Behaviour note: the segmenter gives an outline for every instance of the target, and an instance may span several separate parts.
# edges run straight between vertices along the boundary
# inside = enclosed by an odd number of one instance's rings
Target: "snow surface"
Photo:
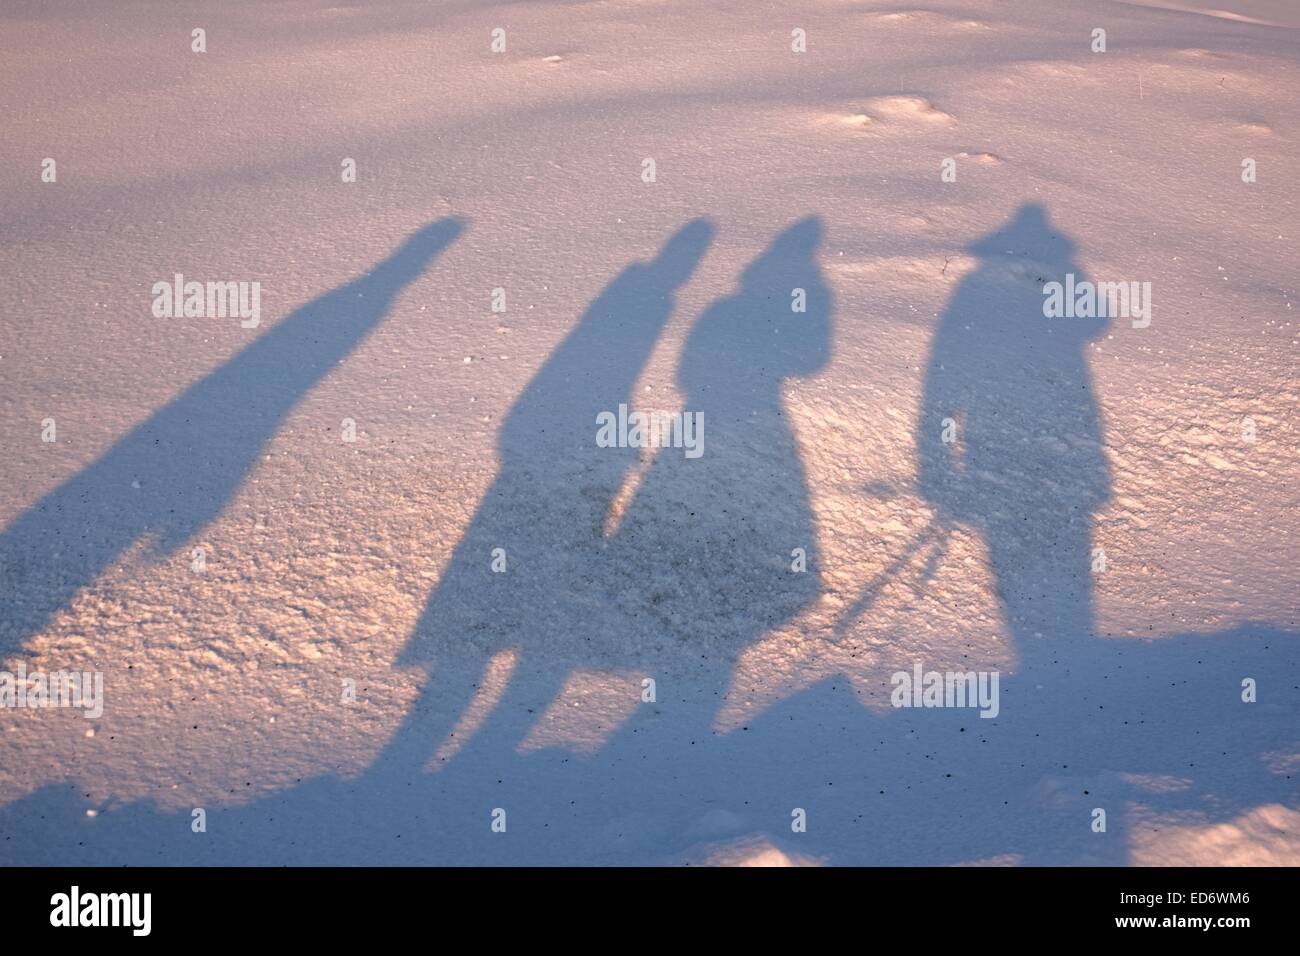
[[[102,670],[107,702],[97,721],[66,710],[0,710],[0,863],[228,863],[1293,864],[1300,862],[1300,572],[1296,283],[1300,20],[1290,0],[1125,3],[967,0],[468,2],[64,2],[8,2],[0,13],[0,222],[0,651],[4,668]],[[1065,277],[1153,283],[1152,324],[1042,318],[1042,284]],[[705,455],[595,447],[595,414],[618,408],[704,411]],[[919,661],[928,669],[1000,672],[1000,713],[890,707],[890,675]],[[227,318],[154,318],[151,287],[175,275],[262,283],[262,326]],[[939,438],[946,417],[958,423],[960,463]]]

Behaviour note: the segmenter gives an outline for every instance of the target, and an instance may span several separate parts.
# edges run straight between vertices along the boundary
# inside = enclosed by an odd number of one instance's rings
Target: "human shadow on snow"
[[[825,678],[724,733],[716,721],[738,654],[815,601],[818,562],[807,485],[780,391],[789,378],[813,375],[830,357],[832,301],[815,259],[822,226],[812,218],[791,226],[746,270],[736,293],[712,305],[691,328],[678,369],[686,409],[705,411],[705,452],[698,460],[666,447],[645,462],[636,449],[595,448],[596,413],[642,403],[632,389],[684,283],[709,244],[711,227],[691,222],[650,262],[631,266],[608,286],[521,394],[501,429],[499,473],[431,595],[401,660],[429,668],[427,687],[374,763],[358,777],[323,776],[243,806],[208,808],[208,833],[191,834],[189,813],[163,813],[150,801],[105,806],[93,820],[74,788],[54,784],[0,810],[0,858],[22,863],[628,863],[696,861],[738,842],[763,841],[794,857],[830,863],[905,865],[995,861],[1047,864],[1125,864],[1140,856],[1149,828],[1229,822],[1265,804],[1295,807],[1296,687],[1297,633],[1258,622],[1220,632],[1137,641],[1097,635],[1092,608],[1091,515],[1110,494],[1100,415],[1083,350],[1105,323],[1043,319],[1041,284],[1077,267],[1071,243],[1032,205],[971,247],[981,262],[954,294],[934,336],[916,433],[920,495],[935,513],[923,565],[942,561],[946,533],[958,525],[982,536],[1018,664],[1002,678],[999,717],[983,720],[971,709],[890,709],[887,681],[862,699],[845,678]],[[589,753],[525,740],[558,700],[565,678],[580,669],[614,671],[638,703]],[[1260,680],[1260,704],[1241,702],[1240,680]],[[641,676],[656,678],[658,700],[640,703]],[[790,551],[807,549],[808,574],[790,572]],[[806,290],[808,313],[791,312],[791,289]],[[793,809],[806,810],[807,832],[791,832]],[[1094,809],[1107,810],[1107,832],[1093,832]],[[490,829],[495,809],[507,812],[507,832]],[[956,423],[956,442],[942,442],[945,417]],[[466,722],[492,685],[481,720]],[[507,570],[491,570],[498,547]]]
[[[0,531],[0,657],[12,655],[138,541],[148,542],[153,557],[167,557],[194,540],[231,501],[276,430],[302,398],[359,345],[384,320],[395,298],[463,231],[464,223],[454,217],[434,221],[411,234],[393,253],[362,276],[302,306],[128,432],[94,462],[48,493]]]

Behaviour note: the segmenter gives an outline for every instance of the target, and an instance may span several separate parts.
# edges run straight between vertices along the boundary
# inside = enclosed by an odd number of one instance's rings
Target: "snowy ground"
[[[106,701],[98,720],[67,710],[0,710],[0,863],[1300,863],[1300,396],[1296,304],[1300,10],[1291,0],[657,2],[28,2],[0,10],[0,447],[0,668],[103,671]],[[705,454],[596,448],[595,415],[618,408],[704,411]],[[890,707],[891,674],[924,668],[1000,672],[1000,713]],[[226,318],[155,318],[151,288],[175,275],[262,283],[261,326]],[[1065,277],[1152,283],[1152,321],[1044,319],[1042,286]],[[961,466],[940,439],[946,417],[956,422]]]

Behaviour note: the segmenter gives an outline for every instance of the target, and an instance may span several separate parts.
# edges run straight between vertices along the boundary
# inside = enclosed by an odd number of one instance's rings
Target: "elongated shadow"
[[[1105,333],[1107,318],[1046,318],[1044,284],[1088,278],[1074,259],[1074,243],[1052,226],[1041,206],[1028,203],[1005,225],[967,248],[979,258],[979,267],[961,281],[938,325],[925,372],[922,405],[916,436],[920,493],[937,510],[939,530],[956,522],[976,529],[987,545],[998,599],[1019,654],[1032,656],[1043,650],[1041,643],[1087,640],[1093,633],[1090,533],[1093,513],[1110,497],[1110,475],[1102,444],[1102,420],[1086,357],[1087,343]]]
[[[714,302],[693,326],[681,356],[677,378],[688,411],[702,415],[706,428],[703,454],[693,459],[676,449],[662,449],[640,483],[608,548],[607,577],[612,597],[626,619],[659,638],[664,649],[642,658],[642,664],[682,683],[688,693],[711,695],[715,712],[728,686],[740,653],[792,620],[818,597],[820,557],[815,537],[810,490],[787,406],[786,385],[819,372],[830,359],[834,300],[817,261],[825,229],[818,217],[806,217],[783,230],[743,272],[737,291]]]
[[[416,776],[447,739],[458,719],[462,741],[469,731],[463,723],[484,670],[495,655],[517,653],[526,666],[511,679],[511,695],[535,693],[537,706],[545,706],[554,695],[553,675],[563,667],[553,651],[618,630],[610,618],[604,585],[603,529],[607,513],[640,453],[636,447],[596,447],[597,413],[631,403],[632,389],[674,308],[676,290],[689,279],[712,240],[714,228],[699,218],[673,234],[653,260],[629,265],[603,290],[521,393],[502,425],[498,442],[499,470],[428,602],[399,662],[431,666],[433,674],[403,724],[372,769],[372,774]]]
[[[154,555],[168,555],[194,538],[228,504],[278,426],[301,399],[382,322],[395,298],[465,228],[460,220],[448,217],[419,229],[367,274],[301,307],[125,435],[100,458],[46,495],[0,533],[0,574],[5,580],[0,596],[0,656],[14,652],[136,541],[150,537]]]
[[[434,593],[406,658],[432,662],[434,674],[388,751],[359,779],[321,776],[245,805],[211,808],[203,836],[192,833],[189,810],[161,811],[151,797],[88,814],[84,793],[71,783],[51,784],[0,810],[0,862],[77,864],[646,864],[701,859],[701,846],[756,837],[796,857],[834,863],[912,865],[1018,860],[1024,864],[1132,863],[1155,828],[1225,824],[1231,840],[1240,818],[1283,820],[1294,811],[1295,691],[1284,675],[1260,682],[1270,704],[1247,705],[1238,696],[1241,676],[1292,674],[1300,657],[1298,634],[1263,621],[1209,635],[1183,634],[1150,643],[1048,637],[1038,642],[1070,666],[1045,678],[1004,679],[1000,716],[985,721],[968,709],[868,709],[840,678],[828,678],[756,714],[736,731],[701,733],[717,711],[709,690],[725,677],[727,658],[754,636],[780,624],[803,606],[807,576],[766,569],[769,552],[812,533],[803,523],[806,489],[788,422],[777,414],[785,377],[815,371],[829,349],[830,301],[815,263],[816,224],[797,227],[753,264],[735,294],[715,303],[694,326],[680,362],[687,407],[706,411],[705,455],[686,461],[680,449],[662,449],[628,504],[622,523],[601,535],[601,522],[631,456],[610,448],[569,471],[566,456],[592,454],[595,412],[627,393],[708,233],[672,241],[654,262],[626,269],[583,318],[534,381],[502,432],[502,471]],[[659,665],[659,702],[638,707],[595,751],[578,757],[558,746],[518,751],[516,735],[552,700],[546,659],[556,657],[554,669],[634,661]],[[1014,275],[1039,281],[1026,256],[990,255],[945,318],[965,317],[940,335],[944,357],[928,375],[949,371],[966,385],[947,394],[991,414],[997,376],[960,366],[968,357],[944,335],[988,315],[989,328],[1030,315],[1028,296],[997,289]],[[480,728],[437,775],[422,772],[491,654],[516,651],[517,672],[508,675],[504,718]],[[998,527],[962,475],[925,476],[931,498],[981,532]],[[1092,632],[1090,603],[1066,594],[1065,618],[1085,635]],[[1067,498],[1081,508],[1104,484],[1095,475]],[[1072,350],[1047,348],[1049,371],[1073,368]],[[1015,474],[1016,464],[970,454],[996,474]],[[488,828],[492,808],[509,809],[509,833]],[[808,316],[790,312],[790,289],[808,292]],[[1000,588],[1029,573],[1014,562],[999,572]],[[472,645],[462,667],[447,667],[450,649]],[[1093,833],[1093,808],[1111,816],[1108,833]],[[791,830],[791,808],[806,809],[809,828]],[[506,550],[507,571],[493,575],[492,548]],[[1029,451],[1021,465],[1047,464]]]
[[[594,437],[600,412],[674,412],[630,391],[672,306],[671,290],[688,277],[708,238],[707,227],[694,223],[672,240],[652,265],[632,267],[609,286],[522,394],[501,431],[501,470],[430,600],[406,660],[427,649],[476,644],[483,669],[493,654],[510,655],[497,677],[506,684],[477,725],[449,726],[483,686],[444,659],[409,718],[373,771],[417,774],[441,741],[443,759],[461,749],[472,734],[479,758],[505,760],[560,695],[567,677],[580,670],[646,675],[717,709],[741,650],[791,619],[817,595],[817,561],[808,488],[781,392],[786,380],[818,371],[829,358],[831,296],[815,259],[824,229],[811,217],[788,228],[744,272],[737,293],[719,300],[696,321],[683,349],[677,379],[685,398],[683,413],[703,422],[697,456],[683,447],[660,447],[642,474],[640,449],[599,447]],[[791,571],[797,548],[805,571]],[[635,468],[634,492],[621,493]],[[505,564],[492,571],[494,551]]]

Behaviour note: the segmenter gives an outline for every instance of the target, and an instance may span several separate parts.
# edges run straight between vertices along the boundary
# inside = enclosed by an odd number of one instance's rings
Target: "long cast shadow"
[[[792,618],[816,597],[818,563],[807,484],[780,390],[787,380],[819,370],[829,358],[831,295],[815,261],[823,226],[811,217],[786,229],[743,273],[739,290],[706,309],[687,338],[677,376],[686,412],[703,416],[702,455],[688,458],[684,448],[661,447],[625,502],[621,491],[640,461],[639,449],[595,447],[596,414],[628,403],[631,411],[666,411],[635,400],[630,390],[672,306],[670,291],[688,276],[708,237],[699,223],[686,227],[649,267],[633,266],[604,292],[521,395],[501,431],[501,470],[434,593],[404,659],[417,659],[421,649],[479,642],[481,661],[503,650],[513,654],[505,688],[477,727],[450,727],[483,683],[467,679],[463,667],[437,665],[419,703],[372,770],[375,776],[418,774],[440,744],[444,762],[468,745],[505,763],[577,670],[649,675],[673,694],[699,696],[716,710],[740,650]],[[791,572],[793,550],[804,550],[805,572]],[[505,572],[492,572],[492,551],[504,552]],[[800,290],[801,311],[792,308],[794,290]]]
[[[103,456],[42,498],[0,532],[0,657],[13,653],[132,545],[149,536],[153,555],[166,556],[193,539],[228,504],[278,426],[305,394],[369,335],[385,317],[394,299],[465,228],[461,219],[444,218],[416,230],[391,255],[362,276],[299,308],[118,440]]]
[[[261,851],[276,845],[290,859],[318,858],[308,832],[330,820],[329,832],[346,837],[362,860],[392,850],[388,822],[403,820],[422,831],[426,842],[408,845],[418,855],[440,845],[433,807],[452,820],[481,808],[481,785],[498,772],[516,785],[537,765],[515,749],[573,669],[635,669],[658,677],[680,718],[676,731],[706,738],[738,651],[795,616],[816,595],[818,562],[807,484],[781,392],[787,379],[816,373],[830,357],[831,295],[816,260],[823,230],[811,217],[786,229],[744,272],[737,292],[717,302],[693,325],[677,373],[687,412],[703,415],[703,455],[689,459],[681,448],[661,448],[628,502],[625,520],[611,528],[611,510],[642,455],[640,449],[596,446],[596,414],[627,404],[640,411],[666,410],[634,400],[633,386],[673,309],[675,290],[690,276],[712,237],[712,227],[702,220],[690,223],[669,240],[654,261],[629,267],[604,290],[527,386],[503,423],[499,441],[500,470],[433,592],[401,660],[432,665],[430,680],[386,748],[357,781],[322,778],[227,817],[226,834],[262,813],[284,822],[274,837],[259,825]],[[472,742],[440,750],[480,689],[485,666],[503,651],[517,655],[518,664],[481,727],[457,729]],[[148,814],[135,806],[114,809],[102,819]],[[431,776],[426,765],[439,754],[450,766]],[[805,551],[803,572],[790,569],[794,549]],[[565,759],[548,747],[541,764]],[[217,848],[201,840],[192,849],[205,853]],[[532,806],[541,811],[548,800],[534,796]]]
[[[706,452],[694,462],[662,449],[613,532],[601,535],[602,518],[633,463],[611,448],[571,472],[574,499],[558,505],[529,501],[530,482],[566,466],[545,441],[578,456],[593,448],[594,411],[627,392],[647,344],[635,333],[633,352],[600,353],[619,369],[584,361],[593,343],[578,339],[536,379],[544,384],[508,425],[512,479],[489,497],[429,604],[424,627],[466,627],[418,633],[407,659],[433,659],[435,677],[387,752],[358,780],[322,777],[246,806],[213,810],[206,837],[191,835],[187,813],[160,813],[147,801],[105,808],[91,821],[74,787],[54,784],[0,811],[0,855],[25,862],[354,863],[641,863],[698,857],[699,845],[757,836],[789,853],[834,863],[939,864],[1001,859],[1044,864],[1127,863],[1156,826],[1227,823],[1270,803],[1293,808],[1296,691],[1278,676],[1296,669],[1297,634],[1264,623],[1143,643],[1096,637],[1086,559],[1090,514],[1110,487],[1091,440],[1101,429],[1078,335],[1057,339],[1042,333],[1040,282],[1075,265],[1032,208],[995,234],[979,268],[955,295],[936,336],[918,442],[936,441],[920,483],[944,523],[963,523],[989,540],[999,596],[1024,667],[1004,677],[1000,717],[986,722],[963,710],[868,710],[835,678],[813,685],[726,734],[707,733],[736,649],[798,613],[810,578],[764,562],[805,535],[806,487],[778,396],[782,378],[816,370],[829,343],[829,299],[811,258],[820,231],[811,223],[793,229],[747,271],[739,292],[709,308],[689,337],[678,376],[689,406],[706,410]],[[674,692],[672,678],[660,681],[660,704],[641,707],[591,755],[576,757],[555,746],[522,753],[514,746],[557,688],[540,661],[554,650],[556,679],[579,664],[621,662],[673,671],[697,692]],[[511,693],[439,773],[422,772],[489,654],[513,647],[522,655]],[[803,284],[825,311],[802,328],[789,309],[790,288]],[[460,670],[425,652],[462,639],[480,647]],[[961,458],[941,446],[943,416],[966,422]],[[616,284],[612,303],[659,301],[636,282]],[[1238,680],[1259,674],[1269,703],[1243,704]],[[583,320],[599,342],[613,313],[595,306]],[[1017,482],[1025,483],[1024,531],[1001,512],[1014,506]],[[487,816],[494,806],[510,810],[510,833],[492,834]],[[790,808],[807,808],[809,831],[792,835]],[[506,548],[508,572],[488,577],[496,546]],[[1093,807],[1108,810],[1108,833],[1091,832]],[[511,583],[519,558],[535,578]],[[581,648],[630,636],[632,646]],[[590,400],[579,397],[586,382],[600,383]]]
[[[1094,572],[1105,556],[1092,535],[1094,514],[1112,496],[1101,412],[1088,364],[1087,345],[1107,332],[1110,316],[1050,318],[1044,315],[1045,283],[1088,280],[1070,241],[1037,204],[1026,204],[1004,225],[966,248],[979,259],[978,269],[962,280],[939,322],[925,371],[922,405],[916,435],[919,493],[936,511],[927,574],[942,557],[946,534],[957,524],[976,532],[986,545],[995,593],[1018,658],[1015,673],[1002,676],[1003,714],[985,734],[1002,738],[1007,746],[985,750],[987,757],[1002,753],[1002,785],[1022,777],[1024,789],[1000,786],[968,770],[981,816],[998,819],[997,796],[1019,799],[1020,813],[1000,826],[1019,838],[984,848],[992,854],[1012,851],[1024,862],[1122,862],[1141,842],[1130,803],[1165,812],[1191,810],[1218,821],[1285,793],[1286,781],[1263,765],[1270,749],[1291,746],[1276,710],[1256,710],[1240,701],[1240,679],[1295,655],[1294,635],[1258,624],[1215,635],[1184,635],[1149,641],[1108,640],[1098,633],[1094,610]],[[1092,808],[1108,809],[1108,839],[1097,839],[1089,824]],[[1019,836],[1035,829],[1056,835],[1054,844]]]
[[[635,447],[596,447],[597,413],[635,403],[631,392],[674,308],[676,290],[690,278],[713,238],[714,228],[707,220],[697,219],[684,225],[649,262],[631,264],[603,290],[523,390],[503,422],[498,441],[499,470],[437,584],[398,662],[427,665],[432,672],[419,698],[371,770],[370,776],[401,779],[420,774],[441,745],[460,746],[464,740],[450,740],[455,722],[465,716],[489,661],[501,653],[516,655],[522,668],[510,674],[507,698],[496,703],[489,722],[500,725],[505,715],[520,719],[550,703],[566,662],[557,657],[577,642],[605,648],[619,629],[606,600],[604,527],[607,514],[640,453]],[[495,746],[506,747],[505,730],[497,726],[491,733]]]
[[[817,260],[825,230],[819,217],[807,217],[784,229],[742,273],[738,290],[712,304],[693,326],[682,353],[676,378],[687,409],[702,413],[706,426],[705,452],[695,460],[674,449],[661,451],[637,488],[608,546],[607,577],[610,596],[631,626],[654,636],[661,647],[638,664],[705,697],[702,712],[717,711],[740,654],[766,635],[790,623],[818,597],[821,565],[808,482],[784,393],[787,383],[817,374],[831,358],[834,300]],[[696,728],[702,733],[713,724],[712,714]]]
[[[1043,284],[1088,277],[1074,259],[1074,243],[1051,225],[1043,207],[1028,203],[1005,225],[967,248],[980,259],[977,270],[962,280],[939,323],[925,371],[922,407],[916,433],[919,490],[936,511],[940,527],[956,522],[974,527],[985,541],[1007,627],[1021,655],[1036,655],[1042,643],[1087,640],[1093,632],[1090,535],[1093,514],[1110,496],[1110,474],[1103,450],[1101,416],[1085,353],[1087,344],[1106,332],[1107,318],[1045,318]]]

